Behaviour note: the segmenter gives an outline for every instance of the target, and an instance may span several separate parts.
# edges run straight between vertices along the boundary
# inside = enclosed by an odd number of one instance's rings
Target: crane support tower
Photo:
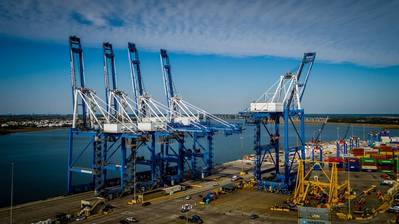
[[[166,100],[168,108],[168,125],[171,131],[171,135],[165,137],[161,143],[161,149],[162,157],[167,164],[174,162],[177,166],[178,170],[176,176],[169,176],[174,180],[180,181],[185,173],[185,168],[188,167],[190,175],[195,178],[201,176],[210,175],[214,166],[213,161],[213,138],[216,133],[220,131],[228,135],[241,132],[241,127],[236,124],[232,124],[184,100],[177,93],[173,80],[171,66],[169,57],[165,49],[161,49],[160,52],[161,67],[165,92]],[[178,150],[172,150],[171,145],[172,141],[177,143]],[[202,170],[198,169],[198,160],[202,160],[204,165]],[[188,147],[186,143],[189,138],[192,144],[192,148]],[[169,151],[173,151],[172,155]],[[206,141],[201,141],[202,138]],[[166,166],[163,170],[167,168]]]
[[[178,96],[172,81],[172,76],[168,57],[165,50],[161,50],[161,61],[168,107],[152,98],[146,91],[144,87],[138,52],[135,43],[128,43],[128,55],[133,92],[133,99],[129,98],[126,92],[118,88],[114,51],[111,43],[106,42],[102,44],[103,50],[105,100],[98,97],[95,90],[87,88],[85,81],[83,51],[80,38],[72,35],[69,39],[72,89],[73,121],[69,134],[68,163],[68,179],[67,188],[69,193],[94,189],[95,195],[108,196],[113,196],[140,190],[147,190],[166,184],[171,185],[181,181],[188,174],[194,177],[211,173],[213,166],[213,137],[218,131],[223,132],[227,135],[241,131],[241,127],[223,120],[185,101]],[[79,173],[83,177],[73,181],[72,177]],[[204,165],[201,172],[198,162],[201,158]],[[192,139],[192,148],[187,145],[187,138]],[[86,182],[82,185],[77,185],[73,182]],[[157,151],[157,140],[161,149]]]
[[[94,189],[96,195],[102,195],[119,194],[132,190],[133,186],[132,182],[135,178],[135,167],[132,163],[138,149],[147,145],[148,133],[139,131],[137,127],[137,119],[131,118],[129,108],[132,108],[128,101],[127,95],[122,91],[117,89],[117,82],[116,78],[114,52],[110,43],[103,43],[105,94],[105,101],[97,96],[95,91],[86,87],[84,70],[83,51],[80,38],[73,36],[69,37],[70,51],[70,58],[72,89],[73,119],[72,127],[69,132],[67,190],[69,194],[78,191],[85,191]],[[84,184],[77,185],[73,183],[73,173],[85,175],[92,178],[79,177],[79,182],[87,182]],[[155,168],[155,160],[150,160],[150,162],[144,160],[141,162]],[[155,178],[150,178],[149,182],[153,183]],[[151,145],[155,146],[155,141]],[[112,176],[107,174],[112,172]]]
[[[247,123],[255,126],[254,147],[255,154],[254,175],[257,181],[259,190],[263,189],[268,190],[284,192],[290,189],[295,182],[295,162],[297,158],[305,158],[305,139],[304,110],[301,103],[313,65],[315,58],[316,52],[304,53],[303,58],[297,70],[280,76],[280,79],[272,86],[256,101],[250,104],[249,108],[240,113],[245,118]],[[262,165],[266,157],[270,157],[274,165],[275,175],[268,179],[262,179],[263,172]],[[297,141],[296,145],[293,140],[288,136],[293,130]],[[283,171],[280,170],[280,161],[283,161]],[[280,148],[282,148],[283,158],[280,158]],[[280,132],[281,120],[283,127],[283,133]],[[293,121],[298,120],[299,126]],[[283,140],[281,146],[280,139]],[[263,130],[265,134],[262,136]]]

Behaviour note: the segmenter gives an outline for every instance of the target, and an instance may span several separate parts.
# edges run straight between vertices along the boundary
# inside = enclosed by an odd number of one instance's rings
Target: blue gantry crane
[[[230,123],[200,108],[195,106],[184,100],[178,95],[173,81],[169,57],[165,49],[160,49],[161,66],[165,92],[168,109],[168,125],[172,130],[171,135],[167,136],[162,142],[161,147],[161,151],[164,155],[166,165],[173,161],[177,164],[178,169],[176,175],[171,177],[181,181],[185,172],[185,165],[186,163],[193,178],[211,174],[213,167],[213,137],[217,131],[221,131],[228,135],[234,133],[241,132],[241,126]],[[178,145],[178,151],[173,150],[173,155],[168,153],[171,148],[170,140],[175,140]],[[205,166],[200,171],[198,168],[198,159],[202,160]],[[185,143],[189,137],[192,144],[192,148],[187,147]],[[201,143],[200,139],[206,138],[206,144]]]
[[[94,189],[96,195],[117,195],[129,192],[136,192],[137,187],[145,190],[166,184],[174,184],[182,181],[187,172],[184,168],[188,167],[193,177],[199,176],[197,159],[203,159],[205,166],[202,172],[204,176],[211,173],[213,166],[213,137],[216,132],[223,131],[226,135],[241,131],[240,127],[225,121],[183,100],[177,95],[173,84],[169,61],[166,51],[161,50],[161,62],[168,102],[168,107],[162,104],[151,97],[145,90],[142,77],[138,52],[135,43],[128,43],[128,54],[133,91],[133,99],[129,98],[127,93],[118,89],[115,62],[115,55],[111,43],[103,43],[105,101],[98,97],[95,91],[86,87],[84,70],[83,51],[79,38],[75,36],[69,37],[71,76],[72,84],[73,124],[70,130],[68,157],[68,192],[72,193],[78,188],[85,190]],[[73,174],[83,174],[93,178],[89,184],[77,185],[73,183]],[[189,136],[192,140],[192,148],[188,147],[186,140]],[[207,142],[206,146],[199,140],[206,137]],[[137,166],[148,167],[139,172]],[[160,151],[156,150],[157,140],[159,140]],[[179,146],[178,150],[174,150],[175,145]]]
[[[346,140],[348,136],[351,126],[350,123],[347,127],[344,135],[343,138],[337,140],[336,145],[336,156],[339,157],[343,154],[346,155],[348,152],[348,145]]]
[[[128,54],[134,99],[130,100],[135,106],[137,125],[139,131],[148,133],[151,138],[151,144],[146,146],[150,153],[150,159],[145,161],[138,161],[137,164],[151,164],[151,173],[152,187],[157,186],[161,186],[164,184],[163,165],[162,167],[163,159],[161,153],[156,151],[156,143],[157,139],[161,139],[165,136],[168,136],[171,129],[168,126],[166,114],[166,107],[151,97],[145,89],[141,71],[138,51],[135,44],[128,42]]]
[[[317,135],[312,139],[311,150],[311,160],[314,161],[315,159],[315,149],[318,149],[319,151],[319,161],[322,162],[323,162],[323,148],[320,144],[321,140],[321,135],[328,121],[329,117],[327,116],[321,126],[317,131]]]
[[[304,110],[301,105],[301,103],[314,62],[316,53],[312,52],[304,54],[303,58],[297,70],[280,76],[280,79],[255,102],[251,103],[249,108],[239,114],[245,117],[247,123],[255,125],[254,148],[255,154],[254,175],[257,181],[259,189],[264,189],[276,191],[286,191],[294,184],[295,172],[293,168],[294,164],[296,158],[305,158],[305,139]],[[268,179],[262,179],[263,172],[262,165],[267,155],[269,155],[274,165],[275,175]],[[282,146],[283,160],[283,172],[280,171],[280,141],[281,137],[280,128],[280,121],[283,121],[283,142]],[[289,134],[292,128],[299,141],[297,145],[290,140]],[[262,129],[266,130],[266,136],[262,136]],[[299,125],[295,124],[294,119],[299,120]]]
[[[94,189],[96,194],[119,194],[132,190],[136,172],[134,164],[137,150],[141,147],[155,149],[155,139],[151,139],[148,132],[144,132],[139,130],[137,122],[138,120],[133,108],[129,102],[127,94],[117,88],[117,84],[115,68],[115,59],[111,43],[103,43],[104,63],[104,74],[106,98],[105,101],[96,95],[95,91],[86,87],[85,82],[83,56],[83,52],[79,37],[74,36],[69,37],[70,49],[70,56],[73,102],[73,124],[70,130],[68,157],[68,183],[67,188],[69,193],[73,192],[78,188],[82,190]],[[73,173],[84,174],[92,176],[92,181],[90,184],[80,185],[73,184],[72,177]],[[154,159],[140,161],[152,168],[156,166]],[[148,147],[147,141],[152,140],[151,147]],[[88,162],[87,157],[92,157]],[[150,184],[155,180],[150,179]],[[83,147],[80,146],[85,142]],[[110,171],[111,175],[107,175]]]

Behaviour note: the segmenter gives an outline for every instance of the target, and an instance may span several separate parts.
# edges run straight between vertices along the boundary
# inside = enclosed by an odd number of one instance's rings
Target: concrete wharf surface
[[[119,223],[119,221],[127,217],[133,216],[141,223],[159,224],[166,223],[187,223],[178,217],[182,215],[189,217],[193,215],[199,215],[206,224],[227,223],[237,224],[254,223],[297,223],[297,212],[292,211],[288,212],[274,212],[270,211],[270,207],[277,205],[281,205],[288,199],[289,195],[285,195],[251,190],[239,190],[233,193],[228,193],[220,196],[217,200],[213,201],[208,205],[201,205],[199,195],[204,195],[210,190],[214,189],[231,182],[231,176],[239,174],[243,167],[247,172],[252,168],[251,164],[234,161],[219,166],[215,175],[208,177],[206,181],[186,181],[184,184],[196,186],[185,191],[176,193],[170,196],[165,196],[157,198],[151,200],[151,205],[144,207],[140,205],[128,205],[127,202],[132,196],[127,196],[109,201],[110,204],[115,207],[112,212],[106,215],[102,214],[93,215],[85,220],[72,222],[77,223],[99,224],[102,223]],[[84,193],[61,197],[19,205],[14,208],[14,223],[33,223],[53,217],[58,213],[62,212],[71,214],[78,212],[80,205],[80,200],[92,198],[93,192]],[[370,186],[373,184],[383,191],[387,189],[379,184],[381,181],[380,173],[374,173],[352,172],[351,177],[352,187],[361,190]],[[356,221],[352,220],[350,223],[392,223],[394,216],[393,214],[384,213],[377,216],[375,219],[366,221]],[[0,211],[0,223],[9,223],[9,208],[2,208]],[[181,206],[187,203],[193,204],[193,208],[190,212],[183,214],[180,211]],[[379,202],[370,194],[370,206]],[[333,216],[333,223],[348,223],[337,219]],[[252,214],[256,214],[260,217],[253,220],[249,218]],[[250,171],[244,178],[250,178],[252,175]],[[188,195],[192,196],[190,200],[184,199]]]

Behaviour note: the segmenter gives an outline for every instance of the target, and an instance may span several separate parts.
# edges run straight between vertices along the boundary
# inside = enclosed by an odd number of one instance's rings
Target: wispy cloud
[[[370,66],[386,66],[399,64],[399,27],[397,23],[399,19],[399,1],[380,1],[376,0],[352,1],[267,1],[260,0],[244,1],[237,0],[165,1],[145,0],[141,1],[32,1],[0,1],[0,33],[26,38],[64,42],[70,34],[80,35],[85,45],[100,46],[101,41],[110,41],[119,47],[125,47],[128,41],[134,41],[142,47],[149,49],[167,48],[171,50],[199,54],[216,54],[238,56],[253,56],[266,55],[284,57],[297,57],[305,51],[317,51],[319,59],[335,62],[348,62]]]

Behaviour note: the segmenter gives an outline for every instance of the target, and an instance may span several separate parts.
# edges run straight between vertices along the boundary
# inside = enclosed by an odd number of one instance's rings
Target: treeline
[[[18,122],[23,121],[30,121],[49,120],[70,120],[72,119],[72,115],[43,115],[37,114],[39,115],[33,114],[31,115],[0,115],[0,123],[2,123],[10,121],[14,121]]]
[[[399,124],[399,115],[375,115],[363,114],[365,115],[359,114],[309,114],[305,115],[307,118],[322,117],[329,117],[328,122],[343,123],[352,123],[385,124]],[[72,120],[72,114],[62,115],[53,114],[49,115],[33,114],[31,115],[0,115],[0,123],[4,123],[10,121],[14,121],[18,122],[23,121],[32,121],[47,120]],[[236,119],[242,118],[237,114],[214,114],[220,118],[229,120]]]
[[[374,124],[399,124],[399,118],[395,118],[375,117],[364,117],[360,118],[356,117],[332,117],[334,118],[329,118],[328,122],[343,123],[355,123]]]

